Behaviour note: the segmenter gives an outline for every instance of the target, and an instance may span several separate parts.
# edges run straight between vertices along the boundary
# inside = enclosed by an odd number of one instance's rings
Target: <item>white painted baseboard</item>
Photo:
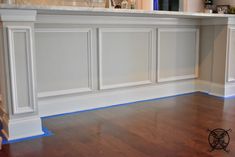
[[[235,95],[235,84],[225,86],[221,84],[212,83],[208,81],[196,80],[185,80],[187,81],[173,82],[169,83],[152,85],[148,86],[132,88],[116,90],[109,90],[101,92],[97,92],[90,94],[77,96],[73,95],[70,95],[58,97],[54,97],[40,98],[39,101],[39,113],[41,117],[43,117],[61,114],[80,111],[94,109],[122,104],[140,101],[178,95],[190,93],[195,92],[203,92],[212,95],[220,97],[226,97]]]
[[[231,97],[235,96],[235,83],[227,83],[225,86],[225,97]]]
[[[215,96],[222,97],[226,97],[225,92],[225,86],[221,84],[214,83],[207,81],[197,80],[196,85],[196,91],[204,92],[205,93]]]
[[[235,83],[228,83],[225,85],[214,83],[212,83],[208,81],[197,80],[196,87],[197,91],[203,92],[214,96],[221,97],[225,98],[235,96]]]
[[[93,109],[115,105],[123,104],[133,102],[145,100],[165,97],[170,96],[195,92],[195,80],[190,80],[188,81],[174,82],[165,84],[153,85],[149,86],[132,88],[126,89],[114,90],[110,90],[102,92],[85,95],[75,96],[60,97],[42,98],[39,99],[39,113],[41,117],[49,116],[54,115],[66,113]]]
[[[67,96],[44,98],[39,98],[39,113],[41,117],[49,116],[79,111],[87,110],[116,105],[145,100],[161,98],[171,96],[178,95],[200,91],[208,94],[220,97],[226,97],[235,95],[235,84],[231,85],[227,85],[225,86],[221,84],[212,83],[208,81],[196,80],[189,80],[185,81],[175,82],[163,84],[158,84],[149,86],[126,89],[114,90],[115,91],[110,90],[102,92],[85,95],[75,96]]]
[[[22,118],[14,120],[9,120],[5,117],[2,118],[3,128],[2,132],[4,135],[8,140],[8,141],[20,139],[34,136],[43,135],[42,126],[40,117],[36,117],[37,116],[33,117]]]

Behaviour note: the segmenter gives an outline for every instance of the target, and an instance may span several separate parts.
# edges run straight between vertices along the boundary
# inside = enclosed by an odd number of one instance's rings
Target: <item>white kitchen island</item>
[[[41,6],[1,5],[0,7],[0,19],[1,23],[0,38],[0,97],[1,101],[0,108],[0,115],[3,126],[3,132],[9,140],[17,139],[36,135],[43,134],[40,117],[98,108],[121,104],[189,93],[199,91],[222,97],[235,96],[235,15],[225,15],[194,13],[129,10],[119,10],[88,8]]]

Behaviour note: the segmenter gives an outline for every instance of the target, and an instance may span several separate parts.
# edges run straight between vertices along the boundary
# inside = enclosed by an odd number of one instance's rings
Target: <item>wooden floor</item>
[[[195,157],[235,157],[235,99],[231,99],[225,100],[200,93],[196,93],[187,95],[128,105],[101,110],[80,113],[76,115],[70,115],[43,120],[44,125],[55,134],[52,136],[8,145],[4,145],[2,151],[0,151],[0,157]],[[209,152],[210,147],[207,140],[208,134],[207,129],[219,128],[234,129],[231,133],[230,153],[226,153],[222,151]]]

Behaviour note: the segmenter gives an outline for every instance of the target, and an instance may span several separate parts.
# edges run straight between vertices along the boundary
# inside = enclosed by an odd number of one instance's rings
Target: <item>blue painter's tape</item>
[[[204,92],[199,92],[201,93],[215,98],[223,100],[235,99],[235,95],[231,96],[223,96],[225,97],[221,96],[217,96],[209,94]]]
[[[43,134],[41,135],[33,136],[31,137],[23,138],[15,140],[10,140],[9,142],[1,132],[0,135],[3,139],[3,143],[2,143],[3,145],[8,144],[10,144],[20,142],[26,141],[34,139],[36,139],[44,137],[52,136],[53,134],[52,132],[45,127],[42,128]]]
[[[223,98],[227,100],[228,99],[235,99],[235,95],[231,96],[228,96]]]

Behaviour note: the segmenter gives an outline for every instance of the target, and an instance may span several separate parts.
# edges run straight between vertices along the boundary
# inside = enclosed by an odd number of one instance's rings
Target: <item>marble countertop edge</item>
[[[26,5],[0,4],[0,9],[8,9],[27,10],[37,10],[38,13],[42,13],[59,12],[63,11],[66,12],[73,12],[89,14],[93,14],[95,13],[99,14],[112,15],[119,15],[138,16],[145,16],[154,17],[158,16],[169,17],[181,17],[190,18],[188,17],[195,18],[208,18],[212,17],[217,18],[225,18],[234,17],[235,19],[235,15],[229,14],[212,14],[208,13],[192,12],[185,12],[165,11],[149,11],[145,10],[119,9],[99,8],[86,7],[66,6],[56,6],[36,5]]]

